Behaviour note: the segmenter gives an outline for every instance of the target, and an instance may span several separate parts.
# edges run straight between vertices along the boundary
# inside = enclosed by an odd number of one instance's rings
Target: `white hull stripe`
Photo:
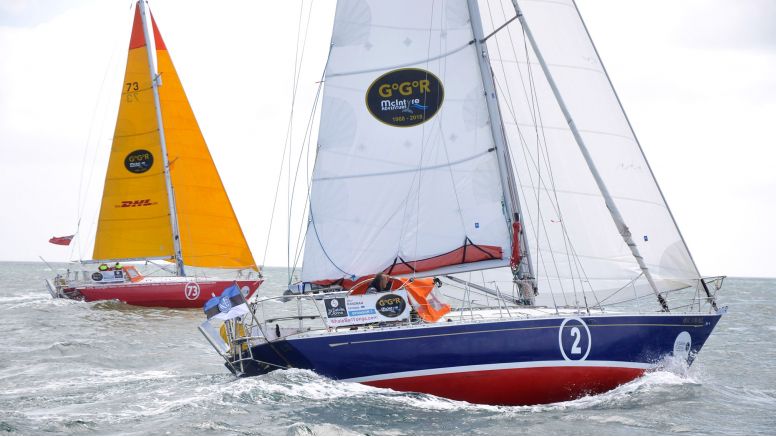
[[[483,371],[519,369],[550,367],[595,367],[626,368],[648,370],[656,367],[656,364],[646,363],[611,361],[535,361],[529,362],[498,363],[494,364],[463,366],[428,369],[414,371],[400,372],[362,377],[345,379],[342,381],[355,382],[370,382],[403,378],[425,376]]]
[[[454,336],[500,332],[519,331],[546,329],[558,329],[563,319],[558,319],[559,325],[534,326],[510,328],[480,330],[472,331],[452,332],[437,334],[418,335],[401,337],[393,337],[378,339],[350,341],[348,342],[330,343],[329,346],[333,348],[343,346],[367,343],[371,343],[408,340],[426,338]],[[704,325],[666,324],[625,323],[617,324],[595,325],[594,328],[617,328],[625,326],[632,327],[691,327],[698,328]],[[351,333],[348,335],[356,335],[369,333],[369,331]],[[325,332],[322,336],[326,336]]]

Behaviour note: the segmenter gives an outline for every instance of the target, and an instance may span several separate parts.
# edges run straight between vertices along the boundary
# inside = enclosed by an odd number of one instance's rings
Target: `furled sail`
[[[147,50],[139,8],[136,8],[118,114],[103,192],[93,255],[94,259],[114,259],[174,256],[168,199],[163,172],[163,163],[158,124],[156,119]]]
[[[154,20],[151,14],[159,72],[162,84],[159,88],[160,103],[168,156],[171,169],[170,173],[174,191],[182,253],[186,265],[201,267],[226,268],[257,268],[231,204],[189,103],[168,51]]]
[[[309,225],[307,231],[302,280],[308,281],[360,277],[382,271],[394,273],[427,275],[444,271],[463,271],[508,265],[510,249],[509,232],[502,205],[503,194],[482,83],[466,0],[441,2],[340,0],[337,5],[330,57],[327,65],[316,161],[312,179]]]
[[[105,186],[94,252],[94,259],[172,257],[174,253],[169,203],[164,179],[162,151],[151,83],[151,70],[149,66],[140,8],[136,7],[123,93]],[[257,269],[256,265],[188,101],[168,51],[154,20],[151,16],[160,84],[158,88],[163,131],[165,138],[183,259],[185,264],[200,267]]]
[[[596,290],[619,289],[634,281],[642,287],[646,285],[641,270],[617,229],[533,51],[516,21],[488,41],[492,66],[496,78],[502,110],[524,213],[523,222],[530,236],[529,242],[543,290],[579,287]],[[573,0],[524,1],[519,4],[557,86],[604,182],[618,207],[648,268],[662,292],[696,283],[699,274],[661,193],[577,10]],[[511,0],[492,1],[483,16],[487,26],[493,30],[516,15]]]

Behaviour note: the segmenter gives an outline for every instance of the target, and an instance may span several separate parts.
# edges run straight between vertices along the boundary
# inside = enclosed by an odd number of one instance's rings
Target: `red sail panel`
[[[447,253],[433,257],[415,261],[407,261],[399,260],[390,268],[384,271],[391,275],[396,275],[425,272],[448,266],[498,259],[502,258],[502,248],[497,246],[479,245],[468,243],[461,247]]]
[[[154,37],[155,47],[156,45],[156,50],[167,50],[164,42],[162,38],[152,13],[148,12],[151,16],[151,20]]]
[[[382,272],[392,276],[426,272],[450,266],[498,259],[502,259],[503,251],[502,247],[487,245],[476,245],[467,240],[466,244],[459,248],[441,255],[415,261],[406,261],[398,257],[393,265],[383,270]],[[348,290],[355,285],[372,279],[375,275],[368,275],[354,279],[344,278],[313,281],[314,284],[324,286],[339,285]]]
[[[139,1],[135,9],[135,13],[133,25],[131,35],[129,49],[133,49],[146,46],[145,36],[144,35],[141,15]]]

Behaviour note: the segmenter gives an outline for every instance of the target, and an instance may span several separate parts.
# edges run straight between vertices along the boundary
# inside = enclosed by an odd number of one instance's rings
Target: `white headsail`
[[[496,78],[505,127],[514,160],[513,164],[523,203],[524,221],[542,289],[565,286],[567,290],[574,286],[597,290],[617,289],[640,277],[638,285],[644,286],[643,273],[614,223],[588,166],[531,47],[517,20],[488,41],[492,65]],[[518,2],[551,75],[604,183],[629,229],[646,266],[661,292],[695,284],[699,274],[662,195],[578,12],[573,0],[535,1],[525,0]],[[492,1],[482,15],[487,27],[496,28],[516,15],[512,0]]]
[[[466,0],[440,2],[339,0],[337,7],[330,57],[327,67],[316,162],[313,177],[302,279],[306,281],[359,277],[388,269],[395,273],[475,270],[509,264],[510,240],[497,161],[472,32]]]

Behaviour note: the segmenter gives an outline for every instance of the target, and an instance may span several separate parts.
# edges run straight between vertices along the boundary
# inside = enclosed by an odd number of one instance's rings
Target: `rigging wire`
[[[287,259],[288,281],[289,286],[293,281],[293,273],[295,269],[296,262],[291,263],[291,228],[293,217],[293,209],[296,186],[299,174],[301,159],[304,153],[305,147],[309,147],[309,139],[311,132],[314,116],[323,79],[320,80],[319,86],[316,92],[316,96],[302,141],[302,146],[300,149],[293,180],[291,184],[291,150],[289,150],[288,173],[288,212],[287,245],[288,257]],[[311,0],[307,13],[306,23],[299,56],[299,66],[296,73],[295,86],[294,94],[296,94],[303,63],[307,43],[307,39],[311,19],[312,3]],[[292,132],[289,130],[289,142],[292,148],[294,143],[291,138]],[[294,252],[295,252],[299,245],[299,235],[297,235],[297,241]],[[303,217],[300,221],[300,227],[304,222]],[[301,216],[304,217],[304,210]]]
[[[322,252],[329,262],[339,271],[348,277],[355,279],[355,275],[344,270],[333,260],[326,250],[321,239],[317,229],[311,203],[311,188],[310,179],[308,176],[307,181],[307,193],[305,205],[305,209],[309,209],[309,213],[308,226],[305,231],[305,241],[309,230],[309,225],[312,225],[313,232],[320,247]],[[311,113],[308,120],[308,128],[306,131],[306,140],[308,156],[306,164],[309,166],[309,146],[312,135],[312,131],[315,114],[317,113],[316,108],[320,100],[322,88],[325,82],[327,68],[331,57],[331,53],[334,46],[332,41],[330,45],[325,64],[318,83],[319,84]],[[303,246],[301,245],[303,241],[298,241],[298,249],[299,251],[293,264],[293,268],[289,270],[289,285],[292,275],[296,268],[296,263],[300,255]],[[318,154],[315,155],[313,166],[313,172],[318,158]],[[308,166],[307,174],[310,174]],[[302,152],[300,150],[300,161]],[[301,227],[300,223],[300,236],[301,234]]]
[[[297,30],[297,37],[296,48],[292,86],[292,99],[284,147],[280,164],[278,174],[270,217],[270,221],[265,242],[265,247],[262,259],[261,266],[263,268],[266,262],[267,253],[270,245],[270,241],[271,233],[274,222],[275,213],[280,186],[281,181],[287,152],[289,156],[289,162],[291,158],[289,149],[290,133],[293,123],[293,119],[296,95],[298,86],[300,66],[299,53],[299,41],[301,38],[301,26],[304,7],[304,0],[300,5],[299,18]],[[312,0],[309,7],[312,8]]]
[[[582,295],[585,296],[584,286],[586,282],[594,298],[598,301],[595,291],[590,284],[588,276],[572,242],[561,213],[560,206],[551,163],[549,159],[549,147],[543,125],[541,110],[536,97],[534,76],[530,68],[530,59],[528,59],[528,52],[525,41],[524,35],[524,51],[526,55],[526,63],[529,69],[529,81],[532,98],[528,99],[525,83],[518,61],[514,63],[520,75],[524,93],[534,109],[530,113],[534,121],[533,125],[537,133],[537,160],[536,168],[540,170],[542,161],[547,169],[552,186],[549,190],[545,185],[544,178],[540,177],[540,185],[536,189],[540,190],[543,185],[547,193],[553,193],[554,203],[551,199],[550,203],[558,216],[562,231],[565,250],[571,275],[571,282],[576,294],[577,287],[576,282],[580,281]],[[511,30],[508,26],[506,29],[509,36],[508,41],[512,48],[512,53],[517,61],[517,56]],[[514,114],[512,113],[517,128],[525,149],[525,140],[522,136],[522,132]],[[506,85],[508,99],[513,106],[511,89],[507,80]],[[502,74],[506,77],[503,57],[501,60]],[[506,13],[501,2],[502,17],[506,17]],[[539,203],[539,191],[536,192],[537,208]],[[496,37],[497,49],[500,56],[501,50]],[[554,261],[555,269],[559,274],[557,262]],[[545,233],[549,243],[549,236],[545,227]],[[493,16],[491,11],[491,20],[493,23]],[[526,149],[526,153],[530,156],[530,152]],[[576,269],[576,276],[573,274]]]
[[[105,127],[106,120],[105,116],[109,111],[99,111],[102,116],[98,130],[97,141],[85,186],[84,185],[84,177],[89,147],[93,137],[94,128],[97,123],[96,119],[99,107],[108,105],[103,98],[108,75],[114,67],[115,57],[119,50],[118,48],[120,43],[126,37],[116,32],[108,60],[98,92],[98,97],[94,107],[82,157],[82,164],[80,172],[77,202],[77,224],[75,234],[79,244],[71,246],[70,257],[72,260],[74,250],[78,249],[78,259],[83,260],[84,243],[89,243],[81,238],[81,223],[86,205],[97,158],[100,140]],[[130,0],[128,10],[130,11],[125,18],[126,23],[125,27],[130,28],[131,23],[134,19],[133,7],[136,0]],[[88,230],[87,235],[92,235],[92,231],[94,227],[94,220]]]
[[[576,283],[572,268],[576,267],[577,273],[577,278],[579,278],[582,294],[584,295],[584,283],[586,282],[590,285],[589,278],[571,240],[561,209],[561,205],[557,194],[557,190],[549,153],[548,144],[544,127],[541,110],[537,99],[537,117],[541,131],[543,142],[540,143],[537,135],[537,145],[543,145],[544,155],[544,160],[548,171],[554,199],[553,207],[556,210],[563,235],[563,240],[569,266],[571,280],[576,297]],[[526,56],[526,61],[529,72],[529,78],[534,89],[535,89],[534,75],[530,74],[531,70],[528,55],[527,39],[524,28],[522,34]],[[598,299],[591,285],[590,289],[597,302]],[[511,37],[511,30],[508,31]]]
[[[300,150],[299,158],[297,161],[297,176],[301,165],[301,159],[305,149],[307,153],[307,164],[309,165],[310,144],[312,140],[312,133],[314,126],[314,121],[320,99],[322,88],[323,88],[326,66],[324,67],[319,84],[308,121],[303,142],[303,146]],[[291,277],[295,272],[296,268],[303,249],[308,227],[305,227],[305,220],[301,219],[299,229],[297,236],[297,244],[295,248],[295,255],[291,271]],[[301,217],[305,217],[309,205],[311,190],[309,167],[308,165],[305,174],[309,176],[305,178],[307,183],[306,197]],[[304,227],[304,237],[302,237],[302,230]],[[296,176],[295,174],[294,188],[296,184]]]
[[[555,204],[549,197],[549,190],[545,191],[555,211],[563,233],[563,241],[570,271],[570,278],[574,299],[577,309],[579,309],[580,305],[577,290],[576,281],[574,277],[567,241],[568,236],[565,231],[565,224],[560,213],[560,205],[558,201],[554,177],[552,173],[550,162],[547,142],[540,107],[534,75],[530,60],[530,54],[527,45],[525,30],[522,33],[525,57],[529,86],[531,93],[532,118],[534,121],[534,129],[536,134],[538,178],[541,186],[546,186],[545,182],[546,178],[542,178],[541,174],[542,162],[542,157],[544,157],[544,164],[548,170],[550,182],[552,186],[552,192],[555,198]],[[540,188],[537,187],[537,211],[539,223],[542,223],[550,250],[557,275],[560,281],[561,274],[557,264],[548,231],[545,223],[541,221],[541,213],[539,193]]]
[[[557,215],[561,228],[566,257],[569,265],[569,274],[576,301],[577,297],[577,287],[573,269],[576,267],[577,278],[580,280],[580,290],[586,303],[587,301],[584,289],[583,274],[589,285],[589,279],[583,268],[581,273],[580,271],[581,261],[577,255],[572,243],[564,218],[561,211],[561,205],[558,197],[554,174],[552,168],[547,139],[539,103],[537,98],[536,105],[536,109],[538,124],[541,128],[542,141],[539,141],[537,128],[537,143],[538,155],[537,159],[544,157],[544,163],[547,169],[552,190],[551,190],[554,200],[553,206]],[[530,67],[530,63],[528,63],[529,77],[532,89],[536,90],[534,76]],[[526,51],[526,61],[528,61],[528,50],[526,41],[524,28],[523,33],[524,48]],[[597,301],[597,297],[591,287],[594,296]],[[549,197],[550,191],[547,191]]]
[[[423,174],[421,170],[423,164],[424,154],[426,152],[427,140],[429,143],[434,131],[426,139],[426,123],[422,123],[420,132],[421,144],[418,166],[417,181],[418,181],[417,198],[415,233],[414,261],[412,263],[412,279],[416,276],[417,263],[419,260],[418,251],[420,230],[421,200]],[[436,5],[436,1],[432,1],[431,6],[431,12],[429,20],[428,35],[427,49],[425,65],[427,71],[431,61],[429,58],[431,50],[432,36],[433,28],[434,10]],[[439,42],[440,46],[443,44],[440,37]],[[441,58],[446,61],[446,57]],[[398,250],[397,255],[401,252]]]
[[[445,130],[442,125],[442,120],[439,124],[440,127],[438,132],[443,151],[445,154],[445,158],[448,165],[448,172],[456,203],[458,216],[460,220],[461,229],[465,237],[467,236],[466,227],[455,177],[453,171],[445,136],[441,133]],[[447,72],[447,57],[442,57],[440,61],[439,71],[441,76],[445,79]],[[447,48],[447,40],[443,38],[439,38],[439,46],[438,44],[439,53],[443,53],[443,48]],[[446,18],[444,14],[448,11],[442,11],[440,19],[444,22]],[[446,30],[440,22],[440,33]],[[477,146],[477,138],[475,137],[474,145]],[[426,55],[430,56],[430,48]],[[431,29],[429,29],[429,38],[430,40]],[[475,124],[480,120],[475,120]],[[426,65],[428,68],[428,61]]]
[[[527,148],[528,146],[522,131],[516,121],[517,117],[514,111],[514,102],[512,98],[511,88],[509,86],[509,81],[504,81],[508,91],[504,93],[500,86],[499,81],[494,78],[494,82],[500,91],[500,94],[506,96],[509,103],[507,107],[515,123],[520,141],[525,153],[531,158],[531,153]],[[538,277],[539,267],[540,260],[542,265],[546,269],[544,256],[540,250],[539,240],[540,236],[538,231],[534,226],[533,221],[529,221],[532,230],[537,239],[537,258],[535,270],[535,276]],[[498,37],[494,38],[502,72],[505,80],[507,76]],[[518,181],[519,189],[521,193],[521,197],[528,207],[527,197],[523,189],[523,185],[520,181],[520,174],[515,171],[514,174]],[[519,68],[519,64],[516,64],[521,81],[524,96],[526,97],[526,101],[530,101],[523,77],[522,72]],[[553,303],[557,307],[554,292],[551,281],[547,281]],[[511,31],[508,26],[504,28],[508,31],[510,44],[512,44],[512,50],[516,60],[518,58],[512,42]],[[488,10],[491,21],[491,26],[493,26],[494,21],[492,13],[492,9],[488,1]],[[510,154],[510,158],[513,168],[518,168],[514,160],[514,154]],[[530,171],[527,175],[531,181],[531,185],[533,185],[533,177]],[[561,293],[565,301],[565,293],[561,281]],[[537,200],[537,206],[539,199],[539,192],[533,193]],[[557,272],[557,264],[553,258],[553,263],[556,267]],[[541,221],[539,221],[536,226],[541,227]],[[502,15],[505,15],[503,8],[502,4]],[[526,162],[533,162],[532,158]],[[533,124],[536,125],[535,119]],[[534,113],[530,112],[531,116]]]
[[[286,140],[288,145],[287,178],[287,257],[286,265],[288,276],[288,284],[290,285],[292,281],[291,268],[291,231],[293,194],[291,191],[291,171],[293,144],[293,126],[295,103],[298,90],[298,84],[301,71],[301,65],[299,51],[302,20],[304,5],[304,0],[300,4],[299,19],[295,51],[294,82],[292,93],[292,102],[289,117]],[[303,55],[306,41],[307,29],[305,29],[305,34],[302,45],[302,57]],[[309,26],[309,14],[307,25]],[[313,7],[311,1],[310,9]]]

